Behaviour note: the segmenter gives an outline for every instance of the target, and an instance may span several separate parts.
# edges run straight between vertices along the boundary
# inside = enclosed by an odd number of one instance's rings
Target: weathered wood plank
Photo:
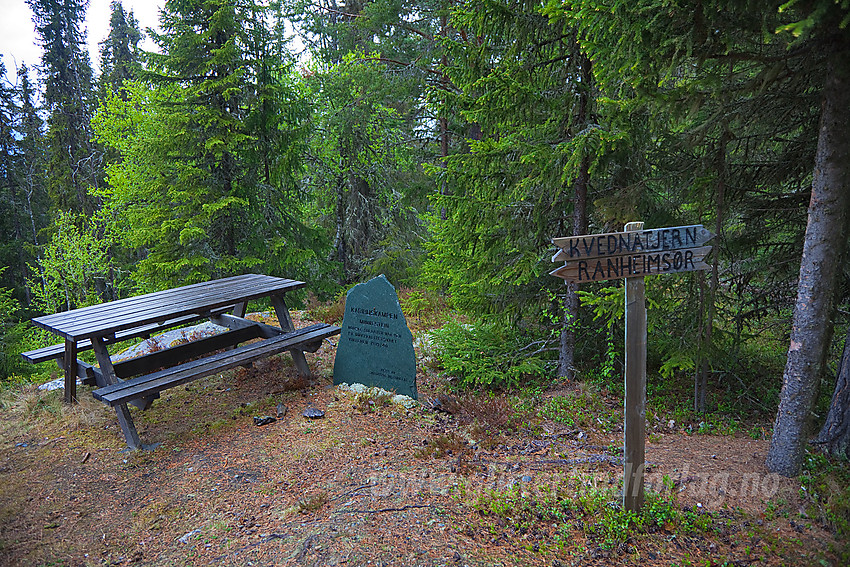
[[[258,327],[245,327],[240,329],[223,332],[213,336],[194,340],[190,342],[124,361],[113,363],[114,370],[117,377],[124,378],[149,373],[158,368],[172,366],[180,363],[218,350],[261,337],[262,333]]]
[[[77,376],[80,380],[82,384],[89,385],[96,385],[96,374],[99,373],[99,369],[89,364],[79,360],[77,360]]]
[[[265,296],[269,293],[266,288],[254,288],[243,290],[221,289],[215,293],[185,296],[184,292],[174,294],[171,298],[161,298],[154,302],[149,301],[125,304],[117,311],[112,304],[102,304],[103,311],[93,311],[82,313],[72,311],[64,313],[65,317],[54,323],[51,330],[83,338],[96,331],[100,335],[144,324],[187,314],[193,314],[198,317],[206,316],[213,310],[231,310],[235,299],[247,300]],[[144,314],[144,319],[140,319],[140,314]],[[44,322],[34,320],[35,323]]]
[[[66,339],[64,349],[67,354],[63,359],[64,379],[64,401],[69,404],[76,403],[77,399],[76,390],[77,366],[77,346],[75,342]]]
[[[286,331],[295,331],[295,327],[284,299],[283,295],[272,295],[270,298],[281,328]],[[292,348],[290,351],[296,369],[301,376],[305,378],[311,378],[312,374],[306,361],[303,351],[298,348]]]
[[[257,329],[263,338],[272,338],[286,332],[281,328],[276,327],[259,322],[249,320],[225,313],[210,318],[211,321],[216,324],[232,330],[236,329],[253,328]]]
[[[198,316],[190,315],[171,320],[161,323],[151,324],[117,333],[111,340],[105,341],[107,345],[112,344],[133,338],[149,336],[177,326],[193,322],[198,320]],[[61,367],[61,361],[64,357],[65,344],[57,344],[21,353],[23,359],[31,363],[39,363],[59,358]],[[92,346],[90,339],[85,339],[77,342],[77,352],[90,350]]]
[[[176,297],[171,300],[155,304],[127,306],[125,310],[121,312],[106,313],[87,319],[78,319],[74,321],[66,321],[61,328],[63,331],[87,338],[86,332],[92,329],[98,329],[100,333],[119,331],[139,324],[139,313],[145,313],[144,323],[153,322],[186,314],[191,314],[200,319],[208,316],[213,312],[222,312],[232,309],[234,296],[232,292],[223,291],[218,294],[203,297],[182,298]],[[263,297],[267,294],[259,293],[241,295],[245,300]]]
[[[85,307],[65,312],[61,312],[36,318],[39,321],[47,323],[61,322],[70,317],[82,317],[96,320],[96,316],[119,311],[128,306],[144,307],[147,303],[161,301],[169,298],[180,299],[181,294],[187,297],[197,296],[205,293],[204,289],[213,290],[229,287],[221,283],[224,282],[234,288],[244,284],[243,282],[235,281],[231,278],[226,279],[189,285],[180,288],[164,290]]]
[[[646,373],[646,358],[647,328],[645,298],[645,281],[643,277],[627,278],[625,293],[625,379],[624,414],[624,465],[623,506],[626,511],[640,512],[644,497]],[[628,223],[624,229],[631,230],[642,228],[643,223]]]
[[[670,227],[645,230],[554,238],[552,242],[561,249],[552,257],[552,262],[611,257],[635,254],[642,254],[701,247],[715,236],[701,225],[687,225],[689,226]]]
[[[118,420],[128,446],[132,449],[138,449],[142,448],[142,443],[138,434],[126,403],[119,403],[114,405]],[[93,342],[93,347],[100,369],[102,378],[110,385],[117,385],[118,381],[113,369],[110,357],[103,340],[99,338],[95,338]]]
[[[103,335],[171,318],[187,315],[204,316],[213,311],[233,308],[234,304],[304,287],[306,283],[298,281],[253,274],[174,289],[41,317],[33,319],[33,323],[66,338],[77,340]],[[197,287],[208,284],[209,288]]]
[[[285,335],[242,346],[236,349],[228,351],[128,380],[124,382],[93,391],[94,397],[110,405],[120,404],[132,399],[144,396],[186,383],[190,381],[235,367],[240,366],[283,351],[296,348],[303,343],[312,343],[323,338],[340,332],[340,327],[324,324],[317,324]]]
[[[604,258],[584,259],[570,262],[550,272],[551,275],[579,283],[624,278],[639,277],[649,275],[684,272],[710,269],[710,265],[705,262],[705,258],[712,250],[711,246],[640,254],[631,254]]]

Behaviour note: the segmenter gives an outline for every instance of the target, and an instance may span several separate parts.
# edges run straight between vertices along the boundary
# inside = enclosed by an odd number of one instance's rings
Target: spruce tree
[[[127,101],[114,94],[107,98],[95,122],[99,139],[120,152],[122,159],[108,166],[110,188],[103,193],[109,212],[126,245],[141,255],[133,275],[144,290],[236,274],[255,269],[296,278],[314,269],[316,243],[300,219],[301,196],[292,182],[297,179],[306,112],[303,98],[292,85],[285,62],[273,58],[264,10],[242,0],[176,0],[167,2],[161,14],[162,33],[153,35],[161,52],[145,54],[149,65],[138,81],[127,88]]]
[[[446,97],[451,114],[466,118],[464,143],[468,149],[449,156],[444,174],[448,189],[434,202],[435,209],[447,212],[445,220],[436,220],[428,276],[448,289],[456,306],[482,314],[495,314],[504,321],[536,323],[544,310],[552,308],[539,289],[549,287],[553,296],[564,295],[562,286],[547,274],[550,239],[555,235],[586,231],[590,166],[597,167],[606,145],[612,143],[599,118],[589,61],[577,46],[574,32],[557,21],[552,21],[537,7],[509,1],[492,3],[471,1],[457,5],[448,26],[460,31],[448,41],[448,77],[456,89],[434,93]],[[569,376],[573,363],[562,359],[560,375]]]
[[[4,64],[0,59],[0,265],[21,268],[16,248],[20,246],[20,221],[18,213],[19,206],[17,174],[15,165],[17,150],[15,138],[15,122],[18,112],[13,89],[7,86],[8,81]],[[8,273],[4,270],[4,278],[13,278],[13,280],[0,280],[0,287],[13,287],[15,276],[14,272]]]
[[[114,92],[119,92],[124,82],[136,78],[141,68],[141,64],[139,60],[139,43],[142,39],[142,35],[132,11],[128,13],[124,11],[121,1],[113,0],[111,4],[110,28],[107,37],[100,43],[101,73],[99,80],[100,89],[102,94],[109,91]]]
[[[35,104],[37,95],[29,76],[29,69],[23,64],[18,70],[18,87],[19,115],[17,123],[18,138],[17,143],[19,149],[18,162],[18,182],[21,188],[26,227],[23,247],[32,257],[39,246],[38,234],[49,223],[49,199],[46,186],[46,171],[47,151],[44,138],[44,123]]]
[[[90,122],[94,105],[92,99],[92,72],[85,46],[85,34],[82,27],[88,0],[26,0],[34,14],[33,19],[44,52],[41,63],[44,92],[44,102],[48,126],[46,138],[49,149],[47,187],[53,210],[75,211],[90,215],[96,210],[96,204],[87,192],[90,187],[98,187],[101,175],[101,155],[91,141],[92,136]]]
[[[427,208],[427,197],[434,185],[414,163],[433,162],[433,122],[424,98],[428,78],[433,76],[438,26],[433,6],[428,3],[363,2],[355,0],[339,5],[324,3],[297,6],[295,19],[317,63],[305,81],[315,89],[319,103],[314,121],[310,182],[318,188],[333,226],[327,226],[334,240],[334,259],[342,265],[344,281],[351,282],[379,271],[398,279],[410,279],[419,275],[424,227],[415,212]]]
[[[237,2],[226,0],[210,2],[191,0],[174,0],[166,3],[161,15],[162,32],[153,36],[162,53],[149,53],[149,71],[146,76],[166,98],[160,108],[164,115],[168,137],[159,141],[167,146],[160,149],[176,158],[172,166],[166,165],[162,180],[152,180],[161,196],[156,197],[162,214],[171,219],[161,237],[171,244],[155,246],[161,252],[167,252],[160,263],[167,279],[183,276],[189,282],[237,273],[258,259],[246,257],[237,250],[241,232],[248,228],[248,195],[239,151],[250,139],[244,128],[244,101],[248,71],[241,49],[244,44],[242,15],[237,9]]]
[[[38,234],[47,224],[48,203],[44,189],[44,171],[45,163],[42,122],[33,103],[35,96],[26,66],[22,65],[17,71],[16,82],[4,75],[5,69],[0,61],[0,77],[4,78],[0,90],[0,196],[0,263],[10,268],[4,272],[3,285],[13,290],[24,305],[29,305],[28,268],[37,254]]]

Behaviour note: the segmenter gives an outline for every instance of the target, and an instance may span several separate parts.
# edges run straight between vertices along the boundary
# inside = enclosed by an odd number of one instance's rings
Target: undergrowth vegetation
[[[380,408],[385,407],[390,405],[393,396],[391,393],[375,388],[370,388],[356,393],[353,403],[353,407],[363,413],[368,413],[373,412]]]
[[[804,460],[800,491],[807,505],[809,515],[828,526],[833,532],[846,541],[850,538],[850,469],[845,462],[838,462],[820,453],[809,453]],[[845,561],[850,563],[850,551],[846,551]]]
[[[601,394],[599,388],[590,383],[583,383],[565,395],[558,395],[551,398],[542,408],[540,412],[541,416],[570,427],[585,429],[600,429],[606,432],[612,431],[618,426],[622,424],[622,410],[618,407],[613,407]]]
[[[434,330],[431,335],[435,349],[451,385],[461,388],[476,389],[482,388],[494,390],[519,387],[547,376],[547,365],[543,357],[533,349],[533,345],[523,333],[514,332],[497,323],[477,322],[466,324],[451,319],[442,328]]]
[[[558,551],[579,555],[593,549],[621,554],[633,553],[635,540],[663,533],[668,537],[699,535],[712,536],[723,530],[725,513],[712,513],[697,509],[684,508],[677,502],[671,481],[666,478],[663,492],[647,491],[645,504],[639,513],[623,510],[617,487],[589,473],[571,473],[534,488],[518,482],[505,488],[474,491],[461,483],[454,492],[455,498],[478,512],[481,520],[468,523],[460,529],[472,535],[492,533],[502,528],[520,536],[525,536],[529,550],[540,551],[548,547]]]

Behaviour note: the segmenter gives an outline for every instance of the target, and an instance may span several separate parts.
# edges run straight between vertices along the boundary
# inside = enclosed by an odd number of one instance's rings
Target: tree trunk
[[[444,107],[440,114],[439,120],[440,140],[440,167],[444,169],[440,187],[440,195],[447,195],[447,181],[445,171],[447,165],[446,161],[448,156],[449,146],[448,120],[445,114],[446,110]],[[440,83],[444,93],[448,94],[449,88],[449,79],[445,73],[448,68],[448,59],[445,50],[440,61]],[[446,38],[447,34],[447,18],[444,14],[440,19],[441,30],[440,35]],[[442,221],[447,221],[447,213],[445,205],[441,206],[440,217]]]
[[[850,56],[850,41],[844,39],[832,45],[822,98],[822,108],[810,203],[794,315],[779,407],[766,463],[769,470],[786,476],[795,476],[799,473],[804,454],[809,420],[822,370],[832,326],[831,320],[835,283],[845,238],[849,192],[847,158],[850,153],[850,67],[846,64]]]
[[[558,377],[571,381],[574,377],[576,333],[577,320],[579,311],[579,300],[577,294],[578,284],[574,282],[566,282],[566,296],[564,302],[564,318],[559,343],[559,354]],[[590,156],[584,156],[581,162],[579,174],[576,179],[574,187],[572,235],[577,236],[587,234],[588,226],[587,201],[587,192],[589,181]],[[582,88],[580,95],[578,115],[576,121],[580,128],[584,128],[588,120],[591,93],[592,77],[590,60],[582,54],[581,59]]]
[[[574,282],[566,282],[566,295],[564,303],[564,319],[560,337],[558,376],[567,380],[572,380],[574,375],[576,333],[577,318],[579,313],[578,284]],[[589,158],[585,157],[582,161],[580,173],[575,183],[575,187],[572,236],[586,235],[588,229],[587,210],[587,187],[589,180]]]
[[[371,247],[374,243],[374,235],[375,213],[373,209],[373,204],[375,200],[374,192],[368,180],[350,171],[347,183],[338,187],[337,198],[337,233],[335,245],[338,259],[343,265],[345,283],[350,283],[358,278]]]
[[[701,336],[700,361],[695,378],[694,399],[694,412],[699,413],[705,413],[708,384],[708,376],[710,372],[709,358],[712,348],[713,327],[719,284],[719,265],[720,247],[716,245],[712,262],[710,286],[707,294],[703,293],[704,280],[700,281],[700,290],[701,308],[705,305],[705,316],[701,323]],[[715,162],[717,178],[715,233],[718,240],[722,239],[722,234],[725,211],[725,194],[727,173],[726,154],[730,136],[727,123],[724,119]],[[703,301],[707,300],[707,307]]]
[[[850,459],[850,328],[848,328],[842,357],[838,368],[836,385],[826,420],[815,443],[820,444],[827,453],[839,458]]]
[[[338,179],[336,190],[335,223],[336,227],[334,246],[335,258],[343,268],[343,283],[349,283],[348,279],[348,275],[345,270],[348,253],[346,249],[346,241],[344,237],[346,185],[342,179]]]

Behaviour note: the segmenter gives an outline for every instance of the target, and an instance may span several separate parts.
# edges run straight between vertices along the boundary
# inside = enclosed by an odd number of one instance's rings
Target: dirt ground
[[[131,408],[144,443],[161,442],[157,450],[127,452],[113,411],[92,399],[84,386],[78,407],[62,407],[59,392],[23,391],[0,415],[0,565],[279,565],[344,566],[533,565],[764,565],[837,565],[834,536],[802,515],[798,481],[768,474],[763,465],[768,441],[744,436],[687,435],[665,424],[650,428],[647,449],[647,486],[696,516],[709,518],[710,529],[695,532],[673,527],[637,532],[609,545],[576,515],[551,524],[543,513],[520,526],[494,495],[509,494],[542,504],[557,487],[581,494],[608,489],[613,496],[622,475],[622,432],[571,428],[543,419],[507,434],[481,434],[461,415],[431,410],[428,403],[411,409],[367,401],[331,385],[334,345],[327,343],[307,360],[318,378],[311,387],[301,388],[288,354],[167,391],[145,413]],[[441,379],[425,368],[418,377],[421,402],[437,396]],[[253,417],[275,414],[278,403],[286,405],[286,415],[269,425],[256,426]],[[300,413],[310,405],[326,412],[323,419],[305,419]]]

